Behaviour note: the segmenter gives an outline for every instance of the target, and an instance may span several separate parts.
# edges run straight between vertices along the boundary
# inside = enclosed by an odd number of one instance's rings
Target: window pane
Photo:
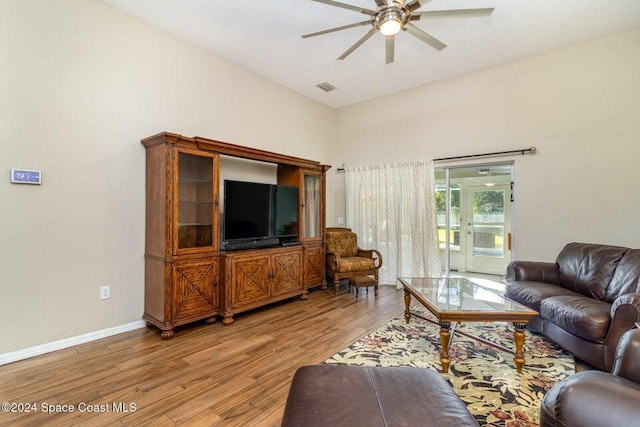
[[[459,250],[460,240],[460,184],[451,184],[451,205],[450,228],[450,249],[455,250]],[[446,244],[446,186],[443,184],[436,184],[435,188],[438,234],[440,248],[445,250]]]
[[[474,210],[473,222],[492,223],[504,223],[505,219],[504,213],[505,211],[505,190],[489,190],[487,191],[475,191],[473,197]]]
[[[504,226],[500,225],[474,225],[473,240],[473,255],[476,256],[496,257],[500,258],[504,257]]]

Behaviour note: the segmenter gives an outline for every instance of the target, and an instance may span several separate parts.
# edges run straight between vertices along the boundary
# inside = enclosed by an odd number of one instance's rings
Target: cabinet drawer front
[[[217,314],[219,303],[217,288],[218,272],[218,261],[211,262],[182,262],[176,263],[173,269],[172,317],[174,322],[191,318],[200,318]]]
[[[303,289],[302,276],[302,251],[278,255],[274,255],[274,263],[273,267],[274,279],[273,283],[274,283],[273,295],[275,296],[284,294],[298,290]]]

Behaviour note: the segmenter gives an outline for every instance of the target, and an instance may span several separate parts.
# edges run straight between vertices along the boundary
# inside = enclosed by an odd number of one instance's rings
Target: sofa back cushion
[[[640,291],[640,249],[630,249],[625,254],[619,263],[607,290],[606,296],[606,300],[611,303],[619,296],[629,293],[636,293]]]
[[[597,244],[575,243],[570,243],[565,246],[556,259],[559,269],[559,280],[562,287],[599,300],[606,301],[607,288],[621,259],[629,248]]]

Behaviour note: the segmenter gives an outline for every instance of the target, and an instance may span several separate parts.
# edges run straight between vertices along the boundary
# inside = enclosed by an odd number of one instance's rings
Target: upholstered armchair
[[[382,257],[379,251],[372,249],[366,250],[358,247],[357,239],[357,235],[348,228],[327,228],[326,233],[326,260],[327,274],[332,280],[334,284],[336,295],[339,290],[339,280],[347,278],[351,278],[359,276],[372,276],[376,284],[378,283],[378,271],[382,265]]]

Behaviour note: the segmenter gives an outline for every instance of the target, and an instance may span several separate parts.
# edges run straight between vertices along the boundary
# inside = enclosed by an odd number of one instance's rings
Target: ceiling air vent
[[[327,82],[323,82],[318,84],[315,86],[326,92],[329,92],[335,90],[336,88],[332,85]]]

